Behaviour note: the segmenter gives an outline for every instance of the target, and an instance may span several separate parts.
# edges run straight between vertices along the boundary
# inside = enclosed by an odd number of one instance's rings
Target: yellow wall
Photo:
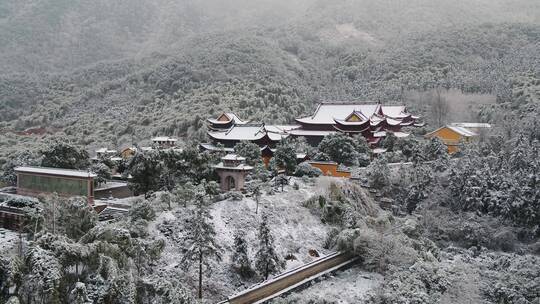
[[[351,173],[347,171],[344,171],[338,170],[338,165],[336,164],[328,164],[324,163],[310,162],[309,164],[314,167],[318,168],[322,171],[324,176],[328,176],[341,177],[349,178],[351,177]]]
[[[442,140],[442,141],[448,148],[448,152],[451,154],[457,152],[459,149],[459,144],[462,140],[468,142],[470,138],[469,137],[465,137],[447,127],[443,127],[435,132],[426,136],[426,137],[431,138],[436,137]]]

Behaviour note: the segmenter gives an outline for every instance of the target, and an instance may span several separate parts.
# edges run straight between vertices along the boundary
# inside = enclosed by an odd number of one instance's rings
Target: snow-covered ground
[[[273,303],[287,303],[291,302],[306,303],[343,303],[352,304],[363,303],[367,292],[372,289],[377,287],[381,283],[383,279],[382,275],[375,273],[363,271],[357,267],[353,267],[336,273],[322,280],[312,282],[310,286],[300,291],[274,300]]]
[[[246,197],[239,201],[227,200],[217,202],[212,205],[211,211],[218,242],[222,248],[222,261],[215,264],[211,278],[205,280],[205,297],[214,302],[240,291],[261,280],[256,278],[249,282],[242,282],[236,273],[230,269],[234,235],[236,230],[243,229],[246,233],[246,240],[249,245],[250,258],[254,258],[258,245],[257,235],[262,213],[267,213],[268,221],[278,252],[282,258],[287,257],[284,271],[298,266],[317,258],[310,255],[310,250],[315,250],[321,256],[331,252],[323,248],[324,241],[331,226],[323,224],[319,218],[301,205],[304,201],[313,195],[326,191],[330,182],[328,178],[322,177],[306,183],[301,179],[293,178],[289,186],[285,187],[284,192],[277,191],[274,195],[263,194],[260,200],[258,214],[255,213],[256,203],[252,197]],[[166,237],[167,244],[159,264],[157,268],[171,274],[181,276],[185,275],[179,266],[181,256],[181,244],[171,241],[175,236],[164,234],[160,229],[164,223],[181,222],[186,213],[184,207],[178,207],[173,210],[161,213],[150,229],[159,237]],[[196,271],[191,271],[191,280],[187,280],[195,292],[196,284]],[[174,234],[182,234],[182,228],[175,228]],[[299,185],[298,191],[293,188],[294,182]]]

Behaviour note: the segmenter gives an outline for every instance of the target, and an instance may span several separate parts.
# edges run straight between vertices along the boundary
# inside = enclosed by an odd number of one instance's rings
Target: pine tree
[[[274,240],[272,235],[268,226],[268,220],[266,215],[264,213],[259,229],[259,250],[257,251],[255,259],[256,259],[255,265],[260,275],[267,279],[269,275],[278,271],[282,268],[282,264],[275,250],[274,245]]]
[[[275,166],[274,170],[280,169],[284,169],[287,174],[293,174],[296,168],[297,161],[296,156],[296,152],[293,143],[288,140],[283,140],[277,145],[272,162]]]
[[[242,141],[240,142],[234,146],[235,153],[238,155],[246,158],[246,163],[252,166],[261,162],[262,158],[261,157],[261,151],[258,145],[254,143],[247,141]]]
[[[128,165],[128,171],[132,177],[129,183],[130,188],[132,189],[135,195],[145,194],[146,199],[151,191],[157,191],[159,188],[159,184],[162,165],[160,161],[159,153],[155,151],[149,151],[147,152],[137,152],[131,159]]]
[[[369,165],[367,174],[369,179],[370,186],[379,189],[381,189],[390,184],[389,175],[390,177],[390,171],[388,167],[386,159],[383,157],[379,157]]]
[[[42,166],[49,167],[71,169],[84,169],[88,167],[89,163],[89,156],[86,150],[82,149],[73,145],[68,142],[58,140],[54,140],[49,142],[47,146],[40,151],[43,157],[42,162]]]
[[[98,186],[102,184],[107,182],[107,180],[111,179],[111,171],[109,167],[105,164],[101,162],[100,163],[96,163],[91,165],[89,169],[92,172],[97,175],[97,176],[94,180],[97,185]]]
[[[208,274],[211,272],[210,263],[211,258],[219,261],[221,260],[220,249],[215,238],[216,234],[212,222],[212,217],[209,212],[205,203],[205,194],[201,193],[198,196],[196,209],[191,213],[189,220],[191,224],[191,228],[187,233],[185,240],[188,249],[181,262],[188,268],[195,261],[198,265],[199,284],[198,291],[198,298],[202,299],[203,270]]]
[[[235,232],[234,241],[234,252],[232,258],[233,269],[239,273],[242,278],[248,278],[252,276],[253,272],[251,266],[251,262],[248,255],[248,249],[247,244],[245,238],[245,233],[242,229]]]
[[[323,155],[327,155],[331,160],[341,164],[350,165],[355,165],[357,162],[358,151],[357,153],[358,146],[354,139],[350,137],[343,134],[333,134],[328,136],[325,136],[318,146],[318,150]]]

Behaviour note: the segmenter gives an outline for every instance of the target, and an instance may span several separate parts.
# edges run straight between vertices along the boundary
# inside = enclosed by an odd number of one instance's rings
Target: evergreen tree
[[[390,181],[389,177],[390,175],[390,171],[388,167],[387,162],[385,158],[381,156],[377,158],[369,165],[367,174],[369,179],[370,186],[377,189],[381,189],[389,185]]]
[[[137,283],[137,303],[167,304],[189,304],[193,303],[193,300],[185,289],[180,281],[174,278],[155,275],[149,276],[151,277],[141,279]]]
[[[215,238],[216,234],[212,222],[212,218],[205,203],[205,193],[199,193],[196,208],[190,215],[189,221],[191,224],[191,229],[187,233],[185,240],[187,251],[182,260],[183,264],[188,268],[195,262],[198,266],[199,285],[198,290],[198,298],[202,299],[203,272],[209,274],[211,270],[210,260],[214,259],[220,262],[221,258],[220,249]]]
[[[245,232],[241,230],[237,230],[234,236],[234,252],[232,258],[233,269],[239,273],[243,278],[248,278],[253,275],[253,271],[251,267],[251,262],[249,258],[247,244],[245,238]]]
[[[234,146],[235,153],[238,155],[246,158],[246,163],[249,165],[253,166],[261,162],[262,158],[261,157],[261,152],[260,147],[256,144],[252,142],[248,141],[242,141],[240,142]]]
[[[274,170],[280,169],[284,169],[287,174],[293,174],[297,164],[296,152],[293,143],[288,139],[284,139],[276,146],[276,150],[272,159],[273,163],[275,166]]]
[[[183,204],[184,208],[196,198],[197,188],[197,187],[190,182],[188,182],[182,185],[177,185],[173,192],[174,194],[174,199],[177,203],[178,205]]]
[[[49,167],[69,169],[86,169],[89,165],[89,156],[87,151],[79,148],[66,141],[54,140],[48,143],[46,147],[41,150],[42,160],[41,165],[45,167]]]
[[[39,166],[41,163],[41,161],[35,153],[28,151],[21,151],[23,152],[16,153],[7,158],[7,161],[1,167],[0,182],[4,182],[8,185],[15,186],[17,182],[17,177],[14,170],[16,167],[23,166]]]
[[[388,151],[392,153],[397,145],[397,138],[393,133],[389,132],[387,132],[387,136],[383,139],[382,143],[382,147],[386,149]]]
[[[92,173],[96,174],[98,176],[93,180],[96,184],[96,186],[100,186],[101,184],[106,183],[110,178],[111,180],[111,171],[109,167],[100,161],[99,163],[92,164],[89,169]]]
[[[128,171],[132,178],[129,181],[129,185],[135,195],[145,194],[146,199],[149,197],[150,192],[159,190],[159,183],[162,165],[159,158],[159,153],[156,151],[148,151],[146,152],[137,152],[130,160],[128,164]]]
[[[59,203],[61,207],[61,211],[58,215],[58,222],[62,231],[64,231],[66,236],[75,241],[79,239],[96,225],[98,221],[98,216],[93,207],[89,205],[85,199],[77,198],[72,198],[70,199],[61,199]]]
[[[359,135],[355,137],[356,148],[357,154],[357,161],[359,166],[368,166],[371,160],[370,159],[371,149],[368,142],[364,136],[360,135]]]
[[[319,143],[318,148],[319,152],[324,154],[328,156],[331,160],[341,164],[349,165],[353,165],[357,164],[357,158],[358,154],[357,149],[357,145],[354,139],[346,135],[339,133],[341,134],[334,134],[324,137],[322,141]]]
[[[268,226],[268,222],[267,215],[263,214],[261,223],[259,227],[259,232],[258,236],[259,240],[259,248],[256,254],[255,261],[255,266],[260,275],[267,279],[269,275],[277,272],[282,268],[282,264],[275,250],[274,245],[274,240],[272,235]]]

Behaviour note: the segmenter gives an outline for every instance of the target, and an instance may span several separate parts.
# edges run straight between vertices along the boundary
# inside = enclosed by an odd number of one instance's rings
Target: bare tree
[[[449,105],[447,100],[442,94],[442,88],[438,87],[434,90],[431,100],[430,105],[430,111],[433,118],[437,126],[441,126],[445,124],[448,115],[449,109]]]

